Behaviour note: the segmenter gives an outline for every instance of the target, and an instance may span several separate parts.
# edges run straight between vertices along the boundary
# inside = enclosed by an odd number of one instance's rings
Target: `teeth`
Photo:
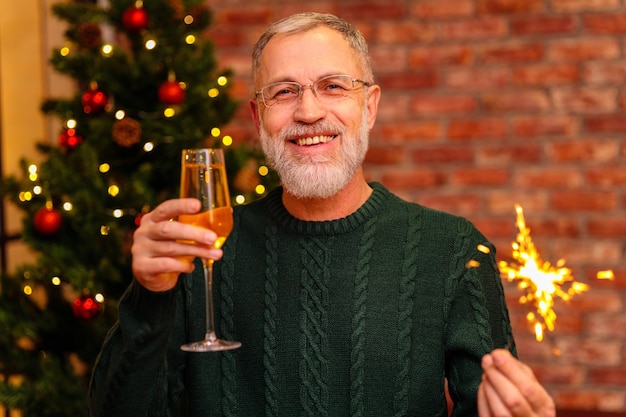
[[[296,143],[301,146],[313,145],[321,143],[326,143],[332,140],[333,136],[312,136],[314,137],[309,137],[297,139]]]

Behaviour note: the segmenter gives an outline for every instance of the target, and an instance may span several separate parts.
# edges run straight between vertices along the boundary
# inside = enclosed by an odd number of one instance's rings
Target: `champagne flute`
[[[222,149],[214,148],[202,148],[198,149],[186,149],[182,151],[181,180],[180,198],[191,197],[201,201],[202,207],[198,213],[189,215],[180,215],[178,221],[189,224],[213,230],[218,236],[213,246],[217,248],[222,247],[233,227],[233,219],[227,180],[224,156]],[[241,346],[240,342],[222,340],[216,337],[213,304],[213,259],[202,259],[205,285],[205,297],[206,331],[204,340],[189,343],[181,346],[182,351],[197,352],[219,351],[235,349]]]

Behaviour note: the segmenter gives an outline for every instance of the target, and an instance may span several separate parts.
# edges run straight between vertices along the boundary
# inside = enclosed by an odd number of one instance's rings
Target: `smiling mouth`
[[[293,140],[291,142],[301,146],[308,146],[320,144],[327,143],[333,140],[337,136],[321,135],[322,136],[317,136],[305,137]]]

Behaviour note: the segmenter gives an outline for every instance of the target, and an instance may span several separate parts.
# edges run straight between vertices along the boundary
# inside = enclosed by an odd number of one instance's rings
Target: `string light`
[[[166,118],[170,118],[174,116],[176,113],[176,112],[173,108],[169,107],[165,109],[163,113]]]
[[[145,48],[148,50],[153,50],[156,46],[157,44],[155,40],[154,39],[150,39],[145,42]]]
[[[103,56],[108,57],[112,55],[113,51],[113,46],[110,44],[104,44],[101,49],[102,53]]]
[[[213,127],[211,130],[211,135],[214,137],[219,137],[221,133],[221,130],[217,127]]]
[[[216,88],[210,88],[208,92],[208,96],[211,98],[216,98],[219,94],[219,90]]]
[[[232,145],[233,144],[233,140],[231,136],[227,135],[225,135],[222,139],[222,144],[227,147]]]
[[[194,20],[193,16],[189,15],[186,15],[183,20],[185,24],[190,25],[192,24]]]
[[[195,36],[190,34],[191,35],[187,35],[185,39],[185,42],[190,45],[194,44],[196,40],[196,38]]]

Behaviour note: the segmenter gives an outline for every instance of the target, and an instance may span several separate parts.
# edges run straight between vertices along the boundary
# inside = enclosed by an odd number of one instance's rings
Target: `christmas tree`
[[[237,144],[219,129],[229,120],[237,105],[228,94],[229,73],[218,70],[211,41],[203,36],[212,16],[202,0],[154,0],[144,3],[127,0],[110,0],[105,7],[79,0],[53,5],[53,13],[68,23],[67,44],[52,53],[52,67],[75,80],[76,92],[72,97],[45,100],[41,111],[61,121],[58,143],[37,145],[43,157],[39,165],[22,160],[23,175],[0,180],[0,191],[24,212],[23,240],[39,254],[34,261],[1,278],[0,310],[0,403],[7,408],[22,410],[23,416],[83,416],[91,368],[107,332],[115,321],[118,298],[132,279],[129,248],[133,232],[145,212],[178,193],[181,149],[208,146],[225,148],[234,201],[243,202],[259,197],[277,181],[263,165],[259,150],[245,144]]]

